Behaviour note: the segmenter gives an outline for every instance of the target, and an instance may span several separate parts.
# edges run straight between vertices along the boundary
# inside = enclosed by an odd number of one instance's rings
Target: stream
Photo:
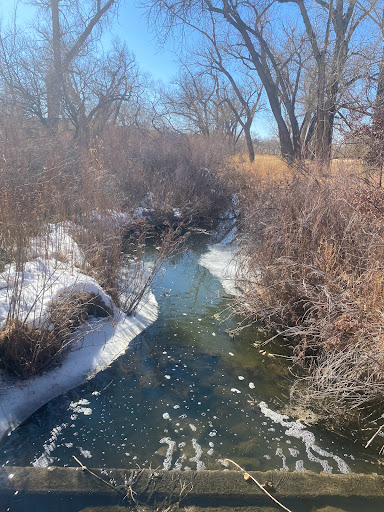
[[[357,444],[320,429],[289,418],[279,412],[288,401],[290,383],[286,359],[264,356],[252,344],[266,336],[256,327],[231,338],[226,331],[234,325],[233,321],[222,322],[217,316],[228,307],[220,281],[198,262],[213,240],[207,235],[194,235],[187,241],[188,249],[170,260],[153,290],[159,305],[159,318],[130,344],[128,351],[108,368],[86,383],[53,400],[41,408],[1,442],[0,464],[46,466],[74,466],[73,454],[89,467],[116,468],[147,467],[169,469],[225,469],[224,458],[231,458],[248,470],[291,470],[337,473],[357,472],[366,473],[380,473],[380,466]],[[275,346],[272,351],[288,349]]]

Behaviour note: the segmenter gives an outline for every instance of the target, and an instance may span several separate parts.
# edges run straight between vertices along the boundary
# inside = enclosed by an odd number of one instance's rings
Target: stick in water
[[[375,433],[370,439],[365,446],[365,448],[367,448],[375,438],[381,431],[383,429],[384,425],[381,425],[377,431]]]
[[[235,462],[230,459],[226,458],[225,461],[227,461],[233,464],[245,474],[249,475],[250,479],[254,481],[261,491],[262,491],[273,501],[284,510],[287,512],[292,512],[291,510],[286,507],[282,504],[264,488],[253,476],[248,473],[240,466]]]
[[[80,465],[82,470],[87,472],[108,486],[113,489],[117,492],[121,494],[122,494],[120,490],[90,470],[83,464],[82,463],[78,458],[73,455],[74,460]]]

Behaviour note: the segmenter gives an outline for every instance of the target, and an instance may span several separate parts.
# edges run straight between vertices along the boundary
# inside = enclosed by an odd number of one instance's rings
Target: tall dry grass
[[[55,137],[49,137],[37,124],[15,114],[5,123],[0,125],[0,205],[0,271],[4,270],[6,265],[13,264],[12,277],[5,275],[1,276],[8,284],[8,289],[2,289],[9,301],[6,325],[0,333],[0,366],[24,378],[39,372],[58,362],[70,347],[81,341],[81,337],[74,335],[74,329],[91,314],[95,313],[89,305],[95,301],[86,297],[79,301],[73,294],[67,294],[50,307],[43,319],[24,312],[25,270],[28,261],[37,257],[47,260],[55,258],[66,263],[69,268],[76,266],[78,270],[95,278],[108,293],[117,297],[116,290],[121,260],[122,233],[120,225],[112,222],[109,212],[120,209],[121,205],[97,151],[78,147],[64,132]],[[82,258],[75,258],[73,254],[66,253],[66,232],[77,242]],[[48,285],[38,293],[50,296],[49,285],[53,280],[52,275],[41,275]],[[42,272],[53,272],[51,264],[42,266]],[[36,299],[36,304],[43,300],[39,295]],[[64,226],[58,230],[53,225]]]
[[[314,407],[321,417],[337,424],[363,418],[367,411],[376,411],[373,417],[378,418],[382,412],[384,382],[384,190],[361,178],[361,168],[343,167],[338,163],[338,172],[331,172],[328,177],[318,176],[313,172],[306,175],[291,175],[289,179],[268,182],[261,176],[259,185],[243,197],[244,214],[242,221],[242,269],[244,295],[237,300],[237,312],[243,315],[245,324],[256,321],[264,323],[271,330],[283,332],[294,344],[294,362],[309,370],[305,386],[295,385],[291,398],[296,404]]]
[[[150,206],[152,222],[159,225],[164,221],[173,222],[175,208],[180,213],[185,226],[197,225],[211,227],[230,204],[231,193],[226,183],[217,172],[218,167],[226,160],[230,153],[228,146],[223,139],[213,137],[208,139],[198,136],[190,136],[168,131],[149,131],[139,132],[134,129],[124,129],[117,127],[111,127],[104,135],[103,156],[105,165],[112,180],[118,184],[119,197],[123,196],[123,206],[130,209],[141,205]]]

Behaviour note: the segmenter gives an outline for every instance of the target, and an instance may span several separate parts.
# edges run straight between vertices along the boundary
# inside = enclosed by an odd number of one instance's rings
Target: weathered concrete
[[[92,470],[101,480],[80,468],[68,468],[2,467],[0,471],[0,503],[11,504],[18,501],[18,507],[10,510],[29,511],[79,512],[122,512],[115,506],[143,505],[134,509],[143,512],[155,509],[162,510],[180,503],[188,512],[213,511],[271,512],[279,509],[257,487],[254,483],[245,481],[241,473],[236,471],[188,471],[112,470]],[[328,512],[347,511],[382,512],[384,508],[384,477],[369,475],[334,475],[297,472],[251,472],[259,482],[272,481],[276,487],[275,497],[295,512],[308,511]],[[95,506],[104,508],[91,510]]]

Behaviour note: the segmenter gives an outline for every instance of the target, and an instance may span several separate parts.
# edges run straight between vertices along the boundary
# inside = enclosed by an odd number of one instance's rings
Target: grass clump
[[[39,327],[28,325],[28,323],[17,318],[10,319],[0,333],[0,367],[22,379],[28,378],[43,371],[49,367],[59,364],[64,356],[77,340],[72,338],[72,334],[91,316],[98,317],[106,317],[112,314],[111,309],[106,306],[99,295],[87,292],[79,292],[60,297],[51,306],[46,319]]]

